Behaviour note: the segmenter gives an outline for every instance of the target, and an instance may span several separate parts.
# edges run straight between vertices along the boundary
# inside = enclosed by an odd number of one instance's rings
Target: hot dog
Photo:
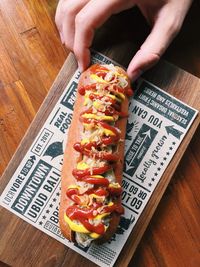
[[[132,95],[132,90],[130,87],[130,82],[126,73],[122,68],[112,65],[101,65],[95,64],[81,74],[78,86],[78,91],[76,101],[74,107],[73,119],[69,130],[67,143],[64,155],[64,160],[61,178],[61,195],[59,213],[59,220],[61,231],[66,238],[83,246],[88,246],[93,240],[99,243],[107,242],[114,233],[119,223],[121,214],[124,212],[121,202],[121,189],[124,155],[124,143],[127,119],[128,115],[128,97]]]

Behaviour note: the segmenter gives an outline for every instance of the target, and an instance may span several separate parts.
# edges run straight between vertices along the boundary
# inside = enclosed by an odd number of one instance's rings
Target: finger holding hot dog
[[[89,0],[60,0],[58,6],[56,13],[56,22],[62,41],[70,50],[74,52],[77,58],[80,70],[83,71],[89,66],[90,60],[90,47],[91,47],[95,31],[98,28],[112,15],[133,7],[136,5],[140,10],[152,28],[151,32],[129,64],[127,72],[130,78],[134,80],[140,76],[145,71],[157,63],[167,48],[179,31],[189,8],[193,0],[186,0],[182,1],[176,0],[157,0],[153,1],[147,0],[135,0],[130,1],[118,0],[109,1]]]

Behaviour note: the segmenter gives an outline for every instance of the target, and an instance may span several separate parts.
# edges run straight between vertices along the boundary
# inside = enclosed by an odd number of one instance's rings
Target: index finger
[[[89,49],[92,43],[94,35],[95,30],[103,24],[111,15],[119,12],[123,10],[128,9],[134,5],[132,1],[114,0],[116,1],[108,1],[90,0],[84,7],[77,15],[75,21],[75,32],[74,45],[73,49],[76,57],[78,61],[79,67],[82,71],[89,65],[90,61],[90,51]]]

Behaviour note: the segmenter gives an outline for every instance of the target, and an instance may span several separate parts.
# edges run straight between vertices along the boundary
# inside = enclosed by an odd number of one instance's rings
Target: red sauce
[[[94,225],[90,223],[89,222],[87,219],[79,219],[79,221],[83,224],[85,228],[91,232],[94,232],[98,234],[103,235],[105,232],[105,227],[103,223],[99,223],[98,225]]]
[[[116,110],[113,106],[107,106],[104,111],[104,114],[107,116],[112,116],[117,115],[121,117],[127,117],[128,115],[128,113],[121,111]],[[90,108],[86,110],[81,113],[80,116],[84,115],[85,114],[95,114],[92,108]],[[101,109],[97,109],[98,112],[102,112]]]
[[[98,214],[110,213],[114,211],[115,211],[120,214],[121,214],[124,212],[124,208],[119,204],[114,204],[110,206],[103,205],[99,204],[98,206],[94,206],[81,208],[76,205],[69,206],[66,211],[67,216],[71,219],[74,220],[79,220],[80,218],[85,219],[94,219],[97,215]]]
[[[94,209],[93,207],[89,208],[80,208],[76,205],[72,205],[67,208],[66,213],[71,220],[88,219],[93,219],[95,217],[94,214]]]
[[[95,64],[90,67],[90,72],[99,76],[101,72],[102,73],[107,74],[107,73],[109,70],[105,67],[101,65],[97,64]]]
[[[97,95],[93,93],[90,93],[89,96],[90,99],[93,100],[104,100],[106,102],[110,102],[113,106],[116,102],[116,100],[109,96]]]
[[[91,157],[95,159],[100,159],[110,161],[115,161],[119,160],[119,154],[117,153],[112,153],[101,151],[96,151],[92,150],[92,146],[91,146],[88,148],[85,147],[85,145],[81,145],[81,144],[81,143],[79,142],[75,143],[74,146],[73,146],[75,150],[89,157]],[[100,147],[101,143],[97,146],[95,143],[94,149],[96,146],[96,148]]]
[[[97,178],[90,176],[86,177],[88,176],[84,177],[78,181],[83,181],[88,183],[91,184],[102,186],[108,186],[109,184],[109,182],[107,178]]]
[[[88,90],[96,90],[96,83],[89,85],[87,85],[79,87],[78,91],[81,95],[85,95],[85,92]]]
[[[84,194],[91,195],[89,194],[94,194],[98,196],[103,196],[114,195],[116,196],[121,194],[122,192],[122,188],[120,187],[109,187],[108,188],[109,182],[104,182],[109,180],[103,178],[99,178],[87,177],[86,181],[84,178],[82,181],[93,182],[95,186],[96,185],[101,186],[97,188],[90,188],[82,194],[80,193],[78,188],[71,188],[67,189],[66,193],[67,197],[73,200],[74,196],[83,196]],[[98,180],[104,180],[102,184],[102,181],[100,184]]]
[[[68,207],[66,211],[67,216],[72,220],[78,220],[87,230],[101,235],[105,233],[106,226],[101,221],[98,225],[89,223],[89,219],[94,219],[98,214],[111,213],[115,212],[122,214],[124,210],[121,204],[104,205],[102,200],[110,196],[112,200],[120,196],[122,192],[122,188],[117,186],[110,186],[109,180],[105,177],[104,178],[106,172],[114,168],[113,163],[118,161],[119,157],[118,153],[109,152],[101,149],[106,146],[114,146],[119,142],[121,133],[119,129],[114,126],[109,124],[109,119],[104,116],[112,116],[115,122],[120,117],[125,117],[129,115],[121,110],[121,102],[116,99],[113,99],[109,94],[115,95],[120,98],[119,93],[131,96],[133,93],[130,88],[123,88],[114,83],[111,85],[102,83],[102,86],[108,94],[106,95],[99,95],[97,91],[97,84],[94,83],[86,86],[79,87],[78,91],[81,95],[85,95],[86,91],[89,91],[88,97],[93,101],[100,100],[107,105],[102,108],[101,104],[98,110],[92,107],[85,110],[80,114],[80,121],[96,129],[102,129],[102,135],[98,136],[98,140],[88,141],[82,144],[80,142],[76,142],[73,147],[77,151],[84,155],[93,159],[98,159],[106,161],[104,165],[100,167],[95,166],[87,168],[83,170],[79,169],[73,169],[72,173],[76,180],[81,182],[85,182],[93,185],[93,187],[85,190],[79,190],[79,188],[68,188],[66,194],[68,198],[72,200],[74,204]],[[95,64],[90,69],[91,73],[94,74],[103,79],[109,71],[106,67]],[[89,118],[85,118],[83,114],[97,114],[98,111],[104,114],[96,118],[98,119]],[[94,177],[94,175],[103,175],[103,177]]]
[[[112,170],[112,165],[105,164],[104,166],[100,167],[93,167],[92,170],[90,168],[84,169],[86,170],[73,169],[72,173],[75,178],[78,179],[85,177],[83,176],[94,175],[100,175],[110,170],[111,168]]]

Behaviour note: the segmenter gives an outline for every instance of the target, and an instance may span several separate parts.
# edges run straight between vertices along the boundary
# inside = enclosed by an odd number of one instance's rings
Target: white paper
[[[129,117],[127,126],[125,156],[125,164],[124,168],[122,201],[125,208],[125,213],[122,217],[118,228],[116,232],[109,242],[99,246],[99,245],[92,244],[89,248],[82,248],[76,245],[64,238],[60,231],[58,221],[58,212],[60,193],[60,177],[63,160],[63,152],[67,139],[67,135],[73,112],[73,107],[76,95],[76,90],[80,72],[77,70],[69,83],[28,151],[9,182],[1,196],[0,204],[21,218],[55,239],[61,242],[102,267],[109,266],[113,266],[128,237],[142,213],[156,186],[162,177],[162,175],[182,141],[197,114],[197,111],[173,97],[149,82],[141,79],[137,83],[137,91],[130,102],[129,109]],[[100,53],[93,52],[92,61],[107,64],[114,62]]]

